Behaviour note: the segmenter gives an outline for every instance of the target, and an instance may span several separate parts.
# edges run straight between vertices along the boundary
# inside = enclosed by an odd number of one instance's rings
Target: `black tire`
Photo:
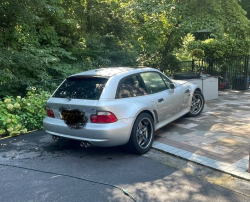
[[[125,146],[126,150],[133,153],[140,154],[144,154],[148,152],[151,149],[154,138],[154,122],[152,118],[149,114],[145,113],[141,113],[137,118],[133,126],[129,141],[128,142]],[[141,131],[143,133],[141,129],[139,133],[139,129],[140,127],[139,125],[140,123],[144,124],[145,122],[145,125],[141,125],[147,127],[147,132],[145,131],[147,134],[140,134]],[[143,136],[144,139],[146,137],[144,144],[142,140],[141,145],[139,143],[139,139],[141,139],[137,136]],[[148,121],[148,123],[146,126],[146,122]]]
[[[200,78],[200,74],[199,73],[189,72],[183,72],[181,73],[176,73],[173,75],[173,79],[178,80],[192,79],[196,78]]]
[[[191,106],[192,105],[190,109],[190,112],[187,114],[191,117],[195,117],[200,115],[203,110],[205,104],[205,100],[203,94],[201,92],[197,91],[195,91],[192,98],[192,102]],[[200,100],[199,102],[201,102],[199,106],[199,110],[198,107],[198,102],[194,101],[197,100],[197,101]],[[194,102],[196,102],[196,106],[194,106]],[[197,106],[197,110],[194,110],[194,108],[196,108]]]

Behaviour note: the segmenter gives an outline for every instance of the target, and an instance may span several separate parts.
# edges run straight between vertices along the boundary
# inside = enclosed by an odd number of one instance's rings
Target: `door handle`
[[[157,100],[159,101],[157,102],[161,103],[165,100],[162,98]]]
[[[190,89],[187,89],[183,92],[186,93],[190,93]]]

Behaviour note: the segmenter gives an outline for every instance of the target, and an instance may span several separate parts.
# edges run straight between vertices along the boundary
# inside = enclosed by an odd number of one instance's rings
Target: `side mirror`
[[[177,86],[173,83],[170,84],[170,89],[174,90],[176,87]]]
[[[174,83],[171,83],[170,86],[171,92],[174,93],[174,88],[175,90],[176,86]]]

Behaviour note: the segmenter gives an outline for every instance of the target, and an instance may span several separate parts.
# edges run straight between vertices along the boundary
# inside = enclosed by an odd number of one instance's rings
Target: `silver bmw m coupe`
[[[87,147],[91,145],[96,146],[106,147],[122,145],[133,152],[141,154],[145,153],[150,150],[154,137],[154,132],[169,123],[181,117],[186,114],[193,117],[197,116],[202,112],[204,105],[204,98],[200,90],[197,86],[186,81],[176,80],[172,80],[156,69],[150,68],[146,68],[136,69],[124,67],[118,67],[116,68],[105,68],[88,71],[73,75],[64,80],[52,95],[47,102],[47,117],[44,119],[43,124],[46,132],[50,134],[56,139],[59,137],[79,140],[81,145]]]

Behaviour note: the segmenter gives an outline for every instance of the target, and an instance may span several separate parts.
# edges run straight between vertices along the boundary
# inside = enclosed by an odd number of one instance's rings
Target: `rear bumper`
[[[129,139],[132,127],[133,122],[133,118],[123,119],[119,120],[115,123],[105,124],[87,123],[83,129],[71,129],[65,124],[63,120],[54,118],[46,117],[43,121],[44,128],[47,133],[61,137],[82,141],[87,141],[95,146],[106,147],[122,145],[127,143]]]

